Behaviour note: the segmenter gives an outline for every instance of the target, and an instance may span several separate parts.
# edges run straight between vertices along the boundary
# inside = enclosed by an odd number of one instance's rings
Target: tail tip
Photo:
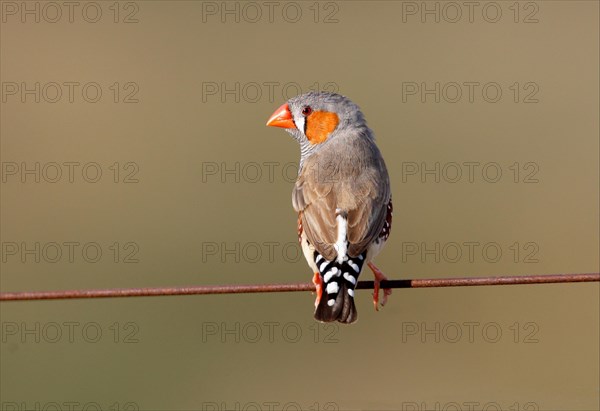
[[[330,306],[330,300],[327,299],[325,295],[320,300],[313,317],[318,321],[326,323],[337,321],[341,323],[350,324],[356,322],[358,318],[358,315],[353,296],[348,291],[347,287],[343,284],[334,302]]]

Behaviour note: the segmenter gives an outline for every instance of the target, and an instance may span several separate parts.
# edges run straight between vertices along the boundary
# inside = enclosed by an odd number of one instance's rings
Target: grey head
[[[368,128],[363,115],[358,106],[348,98],[339,94],[327,92],[310,92],[292,98],[278,109],[271,117],[267,123],[268,126],[282,127],[299,142],[301,149],[301,164],[310,156],[343,136],[362,134],[366,138],[372,139],[372,133]]]

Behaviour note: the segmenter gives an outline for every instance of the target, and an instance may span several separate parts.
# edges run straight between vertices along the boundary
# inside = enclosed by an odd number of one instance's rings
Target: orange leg
[[[379,298],[380,282],[384,280],[388,280],[386,276],[371,262],[367,264],[372,271],[374,275],[374,286],[373,301],[375,309],[379,311]],[[392,291],[391,289],[384,289],[384,295],[383,300],[381,303],[382,308],[387,302],[388,296],[391,295]]]
[[[317,307],[319,303],[322,296],[323,286],[323,282],[321,276],[318,272],[315,272],[314,276],[312,281],[316,288],[317,297],[316,298],[315,304],[315,308]]]

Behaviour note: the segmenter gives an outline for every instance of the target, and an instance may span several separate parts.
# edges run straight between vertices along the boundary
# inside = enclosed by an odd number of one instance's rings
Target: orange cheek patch
[[[309,141],[313,144],[318,144],[323,143],[338,125],[339,121],[337,114],[331,112],[319,111],[315,111],[306,118],[306,135]]]

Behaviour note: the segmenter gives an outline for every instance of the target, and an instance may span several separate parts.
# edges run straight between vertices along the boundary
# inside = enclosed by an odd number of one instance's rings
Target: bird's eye
[[[305,116],[307,116],[311,114],[312,112],[312,108],[309,106],[305,106],[302,110],[302,114]]]

